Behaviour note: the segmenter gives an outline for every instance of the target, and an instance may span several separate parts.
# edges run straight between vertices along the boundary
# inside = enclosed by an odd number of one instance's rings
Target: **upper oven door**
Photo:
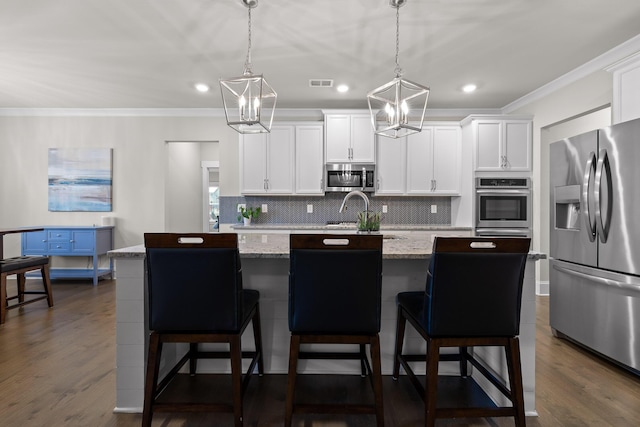
[[[477,189],[476,192],[477,197],[476,202],[476,227],[520,228],[531,228],[531,208],[530,191],[523,189],[515,189],[493,190]]]

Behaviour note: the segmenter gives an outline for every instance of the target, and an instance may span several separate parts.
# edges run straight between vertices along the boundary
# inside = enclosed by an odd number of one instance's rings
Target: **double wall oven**
[[[529,178],[481,178],[476,178],[476,236],[510,236],[531,237],[532,211],[531,186]]]

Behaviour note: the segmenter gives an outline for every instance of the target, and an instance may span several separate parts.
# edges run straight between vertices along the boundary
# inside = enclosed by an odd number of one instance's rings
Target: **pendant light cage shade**
[[[277,97],[276,93],[262,75],[249,74],[239,77],[220,79],[220,85],[227,124],[240,133],[246,134],[270,132],[274,115]]]
[[[242,77],[220,78],[220,85],[226,120],[228,125],[240,133],[244,134],[261,133],[268,133],[271,129],[276,104],[277,94],[261,75],[253,74],[251,70],[251,49],[252,43],[251,10],[258,6],[258,0],[241,0],[241,3],[248,9],[248,40],[247,53]]]
[[[400,138],[421,131],[424,119],[430,88],[402,78],[397,76],[391,81],[369,92],[367,98],[373,127],[376,134],[393,138]]]

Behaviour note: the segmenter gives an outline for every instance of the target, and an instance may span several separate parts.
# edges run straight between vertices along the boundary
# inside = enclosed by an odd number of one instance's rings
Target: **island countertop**
[[[383,231],[383,259],[428,259],[432,252],[433,241],[436,236],[465,236],[469,234],[452,231],[413,231],[409,233]],[[289,258],[289,235],[278,233],[257,233],[238,233],[238,241],[240,253],[243,258]],[[145,256],[145,249],[143,244],[109,251],[108,255],[113,258],[136,258]],[[546,258],[546,254],[530,251],[529,257],[537,260]],[[341,233],[337,236],[343,237],[345,233]]]

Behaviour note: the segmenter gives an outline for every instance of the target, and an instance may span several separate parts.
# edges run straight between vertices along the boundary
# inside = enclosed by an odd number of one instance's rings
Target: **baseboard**
[[[541,296],[549,296],[549,281],[537,281],[536,284],[536,295]]]

